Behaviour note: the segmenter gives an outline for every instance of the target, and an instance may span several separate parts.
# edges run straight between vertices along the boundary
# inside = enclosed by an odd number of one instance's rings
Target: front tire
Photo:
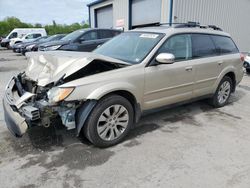
[[[246,71],[249,75],[250,73],[250,69],[248,68],[247,67]]]
[[[221,81],[215,93],[211,99],[210,103],[215,107],[217,108],[225,106],[227,104],[231,94],[232,93],[233,83],[231,78],[227,76],[225,76]]]
[[[132,126],[134,117],[134,113],[133,108],[131,104],[128,100],[121,96],[117,95],[110,95],[100,100],[94,108],[89,117],[84,127],[84,133],[85,137],[97,147],[108,147],[117,144],[123,140],[128,133]]]

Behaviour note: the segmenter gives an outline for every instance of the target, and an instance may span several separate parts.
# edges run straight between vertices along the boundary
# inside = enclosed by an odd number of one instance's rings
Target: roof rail
[[[189,21],[186,23],[160,23],[155,25],[159,26],[164,25],[168,25],[172,24],[173,26],[171,27],[177,28],[181,28],[194,27],[198,27],[204,29],[210,28],[214,30],[223,31],[222,29],[214,25],[200,25],[200,23],[198,22]]]
[[[175,25],[174,28],[179,28],[192,27],[200,27],[200,23],[196,22],[187,22],[187,23]]]
[[[213,29],[215,30],[224,31],[222,29],[214,25],[208,25],[208,27]]]

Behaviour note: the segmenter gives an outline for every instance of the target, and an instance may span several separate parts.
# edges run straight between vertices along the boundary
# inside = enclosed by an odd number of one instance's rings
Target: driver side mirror
[[[175,56],[173,54],[169,53],[159,53],[161,54],[157,55],[156,60],[158,63],[163,64],[170,64],[174,63],[175,60]]]

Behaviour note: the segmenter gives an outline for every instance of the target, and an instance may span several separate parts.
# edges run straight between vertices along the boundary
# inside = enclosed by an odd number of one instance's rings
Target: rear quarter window
[[[121,31],[113,31],[113,36],[117,36],[117,35],[121,34]]]
[[[222,55],[225,54],[238,53],[239,51],[237,47],[233,41],[230,37],[222,36],[212,36],[212,39],[216,47],[217,52]]]
[[[101,39],[112,38],[113,36],[112,31],[110,30],[101,30],[97,31],[99,32],[99,38]]]

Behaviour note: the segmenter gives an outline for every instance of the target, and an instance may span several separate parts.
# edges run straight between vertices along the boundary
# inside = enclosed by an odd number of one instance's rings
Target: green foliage
[[[1,21],[0,22],[0,36],[5,36],[9,34],[13,29],[18,28],[39,28],[43,27],[41,24],[37,23],[33,25],[31,24],[21,22],[18,18],[12,17],[8,17]],[[53,19],[53,24],[51,25],[45,25],[44,27],[46,30],[48,35],[59,34],[66,34],[76,30],[89,27],[89,25],[87,24],[82,25],[78,23],[74,23],[70,25],[63,25],[57,24]]]

